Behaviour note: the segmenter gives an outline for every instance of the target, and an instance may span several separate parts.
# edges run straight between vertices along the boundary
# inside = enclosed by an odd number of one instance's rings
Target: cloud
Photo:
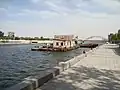
[[[2,22],[4,18],[5,19],[6,16],[8,12],[7,13],[7,9],[3,8],[0,8],[0,19]]]
[[[30,0],[33,4],[33,6],[37,6],[37,8],[32,10],[28,8],[24,9],[20,12],[16,14],[17,13],[13,14],[15,13],[11,14],[14,16],[16,15],[21,16],[28,16],[26,15],[34,17],[38,16],[36,17],[41,18],[39,17],[44,18],[51,18],[62,15],[63,16],[65,16],[73,14],[75,15],[76,14],[80,14],[90,17],[97,17],[95,18],[101,17],[99,18],[104,17],[108,16],[106,15],[116,14],[120,14],[120,12],[119,7],[120,9],[120,3],[116,2],[118,1],[108,0],[103,0],[105,1],[101,0]],[[38,7],[41,9],[41,8],[44,10],[39,10]],[[45,7],[42,7],[43,6]]]
[[[104,7],[106,10],[106,7],[109,12],[110,10],[112,14],[120,14],[120,10],[119,9],[120,7],[120,3],[115,1],[116,0],[103,0],[105,1],[99,0],[93,0],[93,1],[102,7]]]
[[[106,17],[99,19],[101,18],[93,18],[92,16],[90,17],[84,15],[78,14],[74,15],[69,15],[66,17],[62,17],[55,19],[54,17],[45,21],[33,22],[14,22],[10,21],[4,24],[3,30],[13,30],[17,35],[24,36],[53,36],[55,34],[72,34],[77,35],[81,37],[86,37],[96,35],[100,35],[105,37],[110,32],[115,32],[119,27],[119,20],[120,20],[119,16],[113,16],[115,15],[109,16],[104,16]],[[22,33],[23,32],[25,33]]]
[[[62,6],[53,2],[47,1],[45,1],[45,4],[47,4],[51,10],[58,13],[62,15],[66,15],[70,12],[72,11],[68,8],[64,6]]]
[[[52,36],[55,34],[74,34],[76,35],[85,37],[93,35],[97,35],[101,34],[102,36],[106,36],[109,32],[113,32],[119,28],[120,14],[120,9],[119,11],[120,5],[120,3],[116,1],[112,0],[30,0],[28,1],[33,2],[28,5],[28,7],[21,7],[19,11],[10,13],[12,12],[8,10],[7,10],[9,18],[7,18],[8,22],[2,22],[1,27],[6,30],[12,30],[16,32],[18,34],[16,35],[25,36],[39,36],[44,35],[42,36],[47,36],[51,35]],[[0,11],[5,12],[6,12],[3,7]],[[17,5],[16,6],[12,5],[15,9]],[[21,31],[22,29],[24,32],[24,33]]]
[[[110,14],[120,14],[120,9],[119,11],[120,6],[120,3],[117,2],[113,0],[103,0],[105,1],[101,0],[41,0],[43,4],[45,4],[49,9],[64,15],[64,14],[66,15],[71,13],[75,14],[73,13],[78,10],[79,11],[84,10],[86,12],[95,13],[93,14],[98,13],[98,14],[101,13],[105,14],[103,13]],[[40,4],[41,6],[41,2],[39,2]]]
[[[17,14],[19,16],[29,16],[38,18],[42,18],[45,19],[59,16],[59,14],[55,12],[47,10],[45,11],[39,11],[35,10],[23,9],[25,10],[21,10],[23,11]]]
[[[3,8],[0,8],[0,12],[7,12],[7,9]]]
[[[31,0],[32,3],[37,3],[41,0]]]

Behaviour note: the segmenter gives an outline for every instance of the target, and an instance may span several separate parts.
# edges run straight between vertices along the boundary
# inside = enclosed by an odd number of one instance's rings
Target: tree
[[[4,36],[4,32],[0,31],[0,37],[3,37]]]
[[[15,40],[20,40],[20,37],[15,37]]]
[[[117,40],[118,38],[117,39],[117,34],[112,35],[112,39],[111,37],[112,40]]]
[[[43,37],[43,36],[41,36],[40,38],[42,41]]]
[[[119,28],[117,35],[118,40],[120,40],[120,30]]]
[[[118,31],[118,34],[120,34],[120,28]]]
[[[39,37],[34,37],[35,40],[39,40]]]
[[[115,43],[116,43],[120,42],[120,28],[117,33],[114,34],[112,33],[109,34],[108,37],[109,42],[111,42],[111,41]]]

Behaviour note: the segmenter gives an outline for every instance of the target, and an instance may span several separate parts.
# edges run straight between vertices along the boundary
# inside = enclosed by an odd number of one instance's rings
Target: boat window
[[[53,46],[53,44],[50,44],[50,46]]]
[[[60,45],[58,44],[60,43],[56,42],[56,46]]]
[[[39,48],[39,46],[35,46],[35,48]]]
[[[67,42],[67,45],[69,45],[69,42]]]
[[[61,46],[63,46],[63,42],[62,41]]]

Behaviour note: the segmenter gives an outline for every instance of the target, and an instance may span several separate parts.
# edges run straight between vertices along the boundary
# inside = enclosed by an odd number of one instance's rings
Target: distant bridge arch
[[[84,40],[84,41],[89,40],[95,38],[99,38],[103,40],[103,41],[107,41],[107,39],[101,36],[91,36],[85,39]]]

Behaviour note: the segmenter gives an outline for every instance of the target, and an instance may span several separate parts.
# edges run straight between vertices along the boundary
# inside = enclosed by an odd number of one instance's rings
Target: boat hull
[[[74,47],[70,48],[33,48],[30,50],[35,51],[49,51],[60,52],[64,52],[68,51],[79,48],[80,47]]]
[[[98,44],[81,44],[80,47],[83,48],[81,47],[86,48],[94,48],[98,46]]]

